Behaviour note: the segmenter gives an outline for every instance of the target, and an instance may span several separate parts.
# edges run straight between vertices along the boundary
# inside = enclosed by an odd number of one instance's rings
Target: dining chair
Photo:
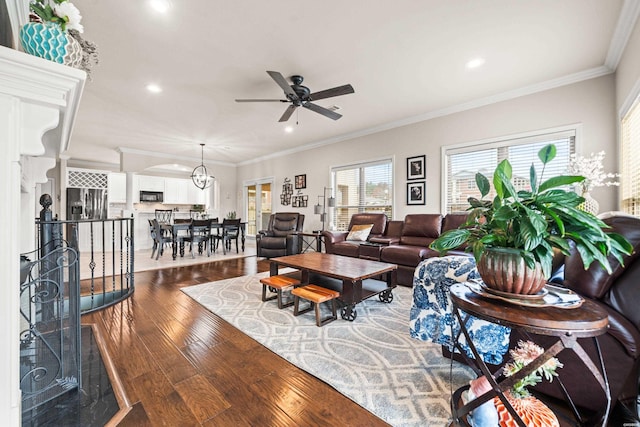
[[[231,250],[231,241],[235,239],[236,248],[236,252],[239,253],[238,244],[238,239],[240,232],[241,219],[224,219],[222,225],[221,230],[218,230],[218,234],[210,236],[214,242],[214,252],[217,250],[218,243],[222,242],[223,254],[226,255],[227,249]]]
[[[158,260],[160,255],[162,255],[164,251],[164,245],[173,243],[173,237],[172,233],[168,232],[164,233],[158,220],[154,218],[155,219],[150,220],[150,230],[151,236],[153,240],[153,245],[151,257],[153,260],[154,254],[156,255],[155,259]]]
[[[155,219],[161,224],[169,224],[172,222],[173,214],[173,210],[169,209],[168,210],[162,209],[155,209]]]
[[[210,219],[202,220],[197,220],[193,219],[189,228],[189,235],[183,239],[185,243],[189,241],[192,258],[195,258],[195,254],[193,246],[195,242],[198,246],[198,253],[202,254],[203,250],[206,250],[208,256],[210,256],[211,221]]]

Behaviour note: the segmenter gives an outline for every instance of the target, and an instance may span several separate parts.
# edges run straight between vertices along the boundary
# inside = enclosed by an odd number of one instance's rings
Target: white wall
[[[442,146],[487,139],[573,124],[581,124],[581,137],[577,142],[577,151],[585,155],[602,150],[606,150],[605,171],[617,172],[617,165],[615,84],[613,74],[598,78],[530,95],[349,140],[293,154],[238,167],[238,183],[264,176],[276,176],[274,192],[275,211],[298,211],[307,215],[304,230],[316,229],[320,226],[319,215],[313,215],[313,207],[324,186],[330,186],[330,167],[389,157],[394,158],[394,219],[403,219],[407,213],[440,213],[441,151]],[[406,206],[406,157],[427,154],[426,206]],[[279,198],[285,176],[292,180],[296,174],[307,174],[307,189],[302,192],[309,195],[309,208],[297,209],[280,205]],[[617,209],[617,187],[608,187],[594,190],[593,195],[600,203],[601,211]],[[238,205],[240,211],[244,210],[244,205]]]
[[[620,110],[625,107],[629,107],[628,103],[632,102],[634,97],[637,96],[640,89],[640,21],[637,22],[623,53],[616,71],[616,111],[621,112]]]

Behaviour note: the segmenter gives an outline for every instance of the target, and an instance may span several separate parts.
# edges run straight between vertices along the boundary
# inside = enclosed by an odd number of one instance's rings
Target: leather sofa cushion
[[[383,247],[381,253],[381,261],[396,264],[414,266],[418,265],[429,251],[427,248],[421,246],[401,245],[393,245],[389,246]]]
[[[262,236],[260,240],[260,244],[262,249],[286,249],[287,245],[287,238],[266,236]]]
[[[334,254],[347,256],[352,257],[359,257],[359,249],[362,242],[354,241],[342,241],[344,242],[339,242],[333,245],[332,253]]]
[[[400,245],[407,245],[428,247],[430,243],[438,237],[439,237],[442,223],[442,215],[438,214],[411,214],[405,216],[405,219],[402,231],[402,235],[400,241]]]
[[[468,216],[467,212],[458,212],[454,213],[447,214],[443,219],[442,224],[442,233],[450,230],[459,228],[466,220]]]
[[[638,281],[640,277],[640,260],[626,265],[629,265],[611,288],[610,292],[603,297],[602,301],[624,315],[628,320],[635,325],[635,328],[640,329],[640,310],[637,308],[640,307],[640,294],[638,286]]]
[[[611,335],[617,339],[625,349],[629,355],[635,359],[639,356],[640,336],[640,331],[624,316],[611,307],[605,304],[601,304],[599,305],[608,312],[609,322],[609,327],[608,334]]]
[[[372,224],[373,226],[370,232],[370,236],[382,236],[385,232],[387,221],[387,216],[383,213],[358,213],[352,215],[350,221],[349,225],[348,230],[351,230],[354,225],[363,225]]]
[[[623,272],[624,269],[613,256],[608,257],[612,270],[611,276],[596,262],[592,263],[589,269],[585,270],[580,255],[576,252],[565,258],[565,269],[564,273],[565,277],[564,284],[571,289],[582,295],[598,299],[602,298],[609,290],[611,286]],[[607,224],[613,228],[607,231],[613,231],[622,235],[630,241],[634,248],[634,253],[624,258],[625,266],[629,266],[640,255],[640,219],[629,216],[615,216],[603,220]],[[640,297],[636,300],[640,303]]]
[[[274,216],[273,221],[272,235],[277,236],[283,237],[293,232],[295,232],[298,226],[299,215],[294,213],[291,214],[279,213]]]

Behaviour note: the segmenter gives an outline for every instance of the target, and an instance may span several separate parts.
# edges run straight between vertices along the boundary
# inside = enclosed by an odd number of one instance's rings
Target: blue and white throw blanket
[[[460,329],[458,322],[453,313],[451,301],[449,295],[449,287],[456,283],[480,278],[473,258],[464,256],[447,256],[430,258],[423,261],[416,267],[413,280],[413,302],[410,314],[410,335],[414,338],[447,346],[450,351],[454,351],[454,341]],[[479,354],[486,363],[500,364],[508,349],[510,329],[505,327],[470,316],[466,323],[467,329]],[[458,343],[469,357],[473,358],[473,354],[468,346],[465,336],[461,334]],[[463,320],[466,315],[462,314]]]

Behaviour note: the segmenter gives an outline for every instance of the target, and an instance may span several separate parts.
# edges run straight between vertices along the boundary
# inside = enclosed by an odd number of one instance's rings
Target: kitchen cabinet
[[[165,178],[152,176],[138,175],[138,191],[144,191],[165,192]]]
[[[126,173],[109,173],[108,178],[108,199],[109,203],[126,203]]]
[[[190,184],[188,187],[188,203],[193,204],[206,205],[206,193],[210,190],[208,189],[202,190],[194,185],[191,180],[186,180]]]
[[[167,204],[189,204],[188,185],[189,181],[185,179],[169,178],[165,178],[164,203]]]

